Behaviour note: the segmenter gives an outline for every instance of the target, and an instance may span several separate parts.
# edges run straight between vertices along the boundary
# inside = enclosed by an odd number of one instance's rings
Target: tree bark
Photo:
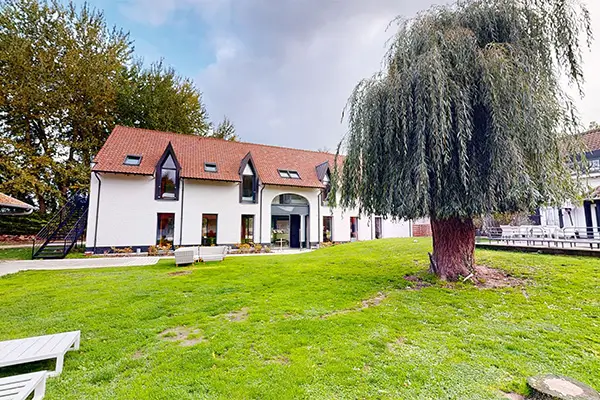
[[[430,270],[442,279],[450,281],[455,281],[461,277],[466,277],[474,271],[473,263],[474,259],[475,239],[475,228],[472,219],[451,218],[442,220],[431,219],[431,223],[433,239],[433,255],[430,255],[431,263]]]

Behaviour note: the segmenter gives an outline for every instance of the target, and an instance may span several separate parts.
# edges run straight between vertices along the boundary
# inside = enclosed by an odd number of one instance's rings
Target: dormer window
[[[125,158],[123,165],[134,166],[139,166],[141,162],[142,156],[140,155],[127,155]]]
[[[240,203],[257,203],[258,175],[253,163],[251,153],[248,153],[241,162],[239,172],[241,182],[240,189]]]
[[[301,179],[299,174],[297,171],[293,170],[278,170],[280,177],[288,179]]]
[[[215,173],[218,171],[217,168],[217,164],[215,163],[205,163],[204,166],[204,171],[207,172]]]
[[[256,190],[255,191],[256,183],[255,174],[252,167],[249,162],[245,167],[242,176],[242,201],[247,202],[255,202],[255,198]]]
[[[179,176],[180,166],[176,158],[170,143],[160,160],[157,166],[156,177],[156,199],[171,200],[178,200]]]
[[[322,205],[326,206],[328,202],[328,198],[331,190],[331,183],[330,174],[328,170],[324,175],[322,181],[324,187],[322,190],[322,198],[321,196],[322,201]]]

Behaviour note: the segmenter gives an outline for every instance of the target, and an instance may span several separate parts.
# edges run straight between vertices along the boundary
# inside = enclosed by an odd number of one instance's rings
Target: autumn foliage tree
[[[493,213],[528,211],[544,203],[561,201],[574,187],[566,160],[571,135],[579,129],[573,104],[561,87],[561,81],[565,76],[578,88],[583,81],[581,64],[582,38],[591,37],[589,14],[579,2],[567,0],[472,0],[430,9],[413,19],[400,21],[398,32],[391,42],[383,71],[359,83],[350,97],[346,112],[349,132],[344,143],[347,153],[339,186],[342,204],[347,207],[360,206],[364,212],[406,219],[430,217],[433,237],[432,271],[443,279],[454,280],[473,272],[475,231],[473,217]]]
[[[41,213],[54,211],[76,190],[89,187],[90,163],[116,124],[197,135],[209,135],[211,125],[199,91],[190,79],[181,76],[160,61],[145,68],[141,62],[133,61],[133,47],[128,34],[117,28],[109,27],[102,12],[87,5],[77,6],[72,2],[62,3],[56,0],[0,0],[0,191],[37,205]]]

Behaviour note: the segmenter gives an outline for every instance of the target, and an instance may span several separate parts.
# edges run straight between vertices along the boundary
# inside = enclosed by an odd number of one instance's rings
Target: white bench
[[[223,246],[199,246],[199,257],[203,262],[212,261],[222,261],[227,253],[227,247]]]
[[[56,359],[56,366],[55,371],[49,373],[48,376],[54,376],[58,375],[62,372],[65,353],[70,350],[78,350],[80,343],[80,331],[69,332],[50,335],[19,339],[0,342],[0,367],[4,367],[44,360],[52,359]]]
[[[5,400],[23,400],[27,399],[29,395],[33,394],[32,400],[42,400],[45,394],[47,371],[41,371],[39,372],[25,374],[2,378],[0,378],[0,399]]]
[[[198,246],[192,247],[184,247],[176,249],[174,253],[175,255],[175,259],[176,265],[188,264],[192,264],[195,262],[199,261],[199,255]]]

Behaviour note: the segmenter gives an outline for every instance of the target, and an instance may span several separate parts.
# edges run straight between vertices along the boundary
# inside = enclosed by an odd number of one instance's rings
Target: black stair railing
[[[86,227],[87,221],[87,215],[88,213],[87,208],[79,214],[79,218],[75,224],[71,229],[65,236],[63,242],[63,256],[65,256],[71,251],[73,247],[84,232]]]
[[[76,241],[83,233],[80,228],[81,220],[87,218],[88,204],[88,197],[86,192],[78,191],[67,202],[50,220],[38,233],[34,238],[32,250],[32,258],[44,258],[45,254],[45,250],[50,250],[49,246],[54,244],[54,242],[59,242],[63,248],[52,247],[51,256],[54,258],[64,258],[72,248]],[[79,231],[79,236],[73,239],[73,235]],[[67,245],[66,240],[73,240],[72,244]],[[85,230],[85,223],[83,223],[83,230]]]

